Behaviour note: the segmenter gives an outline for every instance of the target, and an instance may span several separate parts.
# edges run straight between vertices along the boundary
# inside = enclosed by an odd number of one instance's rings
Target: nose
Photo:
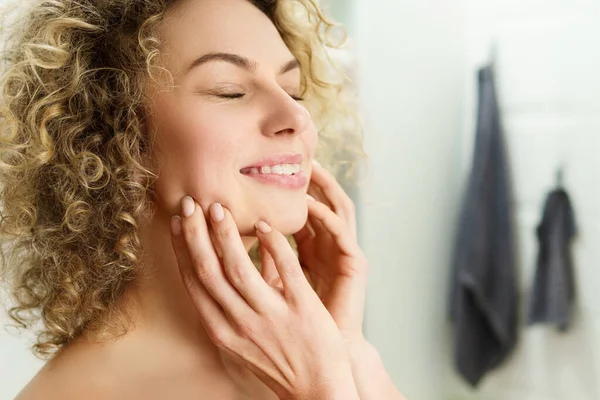
[[[269,101],[265,103],[265,115],[262,126],[262,131],[265,136],[274,137],[293,137],[307,130],[311,118],[308,110],[282,90],[278,90],[269,97]]]

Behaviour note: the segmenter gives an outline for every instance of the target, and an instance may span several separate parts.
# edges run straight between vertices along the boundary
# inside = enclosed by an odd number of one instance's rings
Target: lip
[[[285,164],[296,164],[303,165],[304,157],[302,154],[294,153],[290,153],[286,154],[280,154],[264,158],[250,165],[241,169],[240,172],[242,175],[262,184],[273,185],[279,188],[285,189],[296,190],[304,188],[308,181],[306,173],[302,170],[294,175],[262,174],[242,173],[242,170],[245,170],[249,168],[257,168],[259,169],[264,166],[271,166]]]
[[[299,164],[301,165],[304,159],[304,155],[297,153],[288,153],[284,154],[280,154],[264,158],[250,165],[246,166],[241,169],[252,168],[259,168],[263,166],[271,166],[283,164]]]
[[[306,173],[302,171],[298,173],[293,175],[258,174],[245,174],[244,176],[263,184],[272,185],[282,189],[286,189],[293,190],[303,189],[306,185],[308,181]]]

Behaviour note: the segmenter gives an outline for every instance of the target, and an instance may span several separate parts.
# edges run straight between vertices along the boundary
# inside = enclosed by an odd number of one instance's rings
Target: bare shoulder
[[[49,361],[33,378],[22,390],[14,400],[62,400],[79,399],[83,398],[93,400],[101,400],[111,398],[111,393],[103,386],[94,381],[93,377],[84,373],[85,369],[77,370],[68,365],[64,365],[60,362],[53,361]]]
[[[122,400],[155,400],[162,399],[195,400],[210,399],[239,400],[239,393],[229,378],[214,368],[174,367],[169,365],[169,361],[163,358],[157,359],[150,357],[123,357],[108,349],[83,347],[70,349],[49,361],[19,394],[15,400]]]
[[[19,394],[14,400],[126,400],[152,400],[175,398],[179,400],[201,400],[206,399],[239,400],[239,395],[235,388],[218,376],[205,375],[192,379],[184,373],[177,377],[140,377],[123,380],[119,382],[106,379],[101,381],[98,376],[88,375],[81,373],[65,374],[61,372],[50,370],[41,370]]]

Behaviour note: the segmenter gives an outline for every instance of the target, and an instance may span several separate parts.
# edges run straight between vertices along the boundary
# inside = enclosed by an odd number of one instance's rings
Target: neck
[[[218,349],[207,336],[199,316],[181,280],[178,265],[172,248],[170,236],[170,216],[161,216],[157,213],[151,223],[140,229],[140,239],[145,250],[140,274],[128,287],[123,297],[123,302],[132,320],[127,334],[111,341],[98,344],[90,342],[87,337],[82,337],[72,344],[70,354],[93,354],[94,358],[101,354],[104,360],[118,360],[110,367],[118,371],[119,376],[125,376],[133,371],[140,376],[156,376],[171,377],[174,371],[187,371],[193,375],[195,382],[199,379],[213,379],[215,385],[224,390],[232,390],[249,398],[274,399],[272,392],[246,368]],[[245,237],[243,240],[247,250],[256,242],[256,238]],[[87,353],[89,348],[102,349],[101,353]]]
[[[162,335],[173,344],[200,346],[213,354],[216,350],[206,335],[198,314],[181,280],[177,261],[171,244],[170,231],[170,216],[163,215],[156,213],[151,223],[140,229],[140,238],[144,251],[144,258],[142,270],[139,276],[130,287],[127,297],[131,302],[134,311],[135,325],[135,330],[142,330],[147,333]],[[247,251],[255,244],[257,239],[253,237],[242,237],[243,241]]]

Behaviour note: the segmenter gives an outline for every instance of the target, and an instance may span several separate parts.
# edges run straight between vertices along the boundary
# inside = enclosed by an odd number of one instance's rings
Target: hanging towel
[[[478,71],[478,116],[473,163],[459,224],[451,277],[450,315],[453,321],[454,335],[454,359],[457,370],[471,385],[476,386],[487,372],[499,365],[509,354],[515,345],[517,337],[517,291],[509,174],[494,84],[492,66],[487,66]]]
[[[575,294],[575,288],[572,258],[570,252],[570,243],[576,235],[576,225],[569,197],[565,189],[559,188],[548,194],[543,212],[542,220],[537,229],[539,248],[534,284],[529,306],[528,324],[547,323],[556,325],[559,330],[566,331],[569,326]]]

